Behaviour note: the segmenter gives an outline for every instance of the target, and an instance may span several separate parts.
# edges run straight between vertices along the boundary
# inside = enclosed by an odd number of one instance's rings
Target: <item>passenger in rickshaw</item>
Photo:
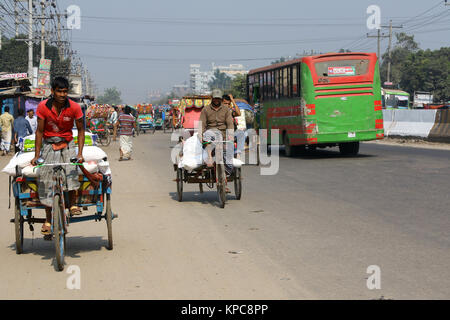
[[[236,158],[241,160],[241,155],[244,150],[245,146],[245,133],[246,127],[245,122],[245,118],[242,117],[241,112],[232,95],[223,95],[223,103],[231,109],[232,113],[234,128],[234,136],[236,139],[237,146],[236,149]]]
[[[211,104],[203,108],[200,117],[201,133],[200,131],[199,138],[201,142],[211,142],[216,141],[216,137],[221,137],[222,140],[233,141],[233,136],[226,136],[230,129],[233,132],[234,128],[232,112],[228,106],[223,103],[223,98],[222,91],[218,89],[212,90],[212,99]],[[227,149],[224,145],[223,152],[226,174],[230,176],[233,170],[232,161],[232,153],[231,155],[227,153]],[[208,154],[208,158],[206,162],[208,167],[213,167],[212,144],[207,148]],[[227,187],[225,192],[229,193],[230,191]]]

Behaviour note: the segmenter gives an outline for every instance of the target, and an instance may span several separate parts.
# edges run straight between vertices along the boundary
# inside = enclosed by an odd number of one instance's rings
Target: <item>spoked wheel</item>
[[[219,203],[220,208],[224,208],[225,206],[226,201],[225,180],[225,173],[224,164],[217,164],[216,167],[217,190],[218,193]]]
[[[23,239],[24,229],[23,224],[24,226],[24,220],[22,216],[21,215],[20,208],[19,199],[16,199],[15,204],[15,227],[16,247],[16,253],[19,254],[23,253]]]
[[[183,198],[183,172],[181,168],[177,169],[177,193],[178,201],[181,202]]]
[[[111,141],[111,137],[109,131],[105,131],[103,135],[102,134],[101,143],[103,146],[109,146],[109,145]]]
[[[113,221],[111,206],[111,196],[110,194],[106,194],[106,219],[108,234],[108,245],[107,249],[109,250],[113,250],[113,243],[112,224],[112,219]]]
[[[64,212],[62,206],[61,195],[55,194],[53,202],[53,233],[56,252],[56,262],[58,271],[62,271],[64,268],[65,243],[65,221]]]
[[[234,186],[236,199],[239,200],[241,199],[242,191],[242,181],[241,179],[242,175],[241,168],[235,168]]]

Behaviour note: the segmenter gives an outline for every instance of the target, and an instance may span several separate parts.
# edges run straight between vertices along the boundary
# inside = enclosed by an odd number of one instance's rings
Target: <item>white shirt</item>
[[[35,116],[32,117],[34,118],[31,118],[28,116],[27,115],[25,119],[29,122],[31,127],[33,131],[33,133],[35,133],[37,129],[38,124],[37,121],[37,117]]]
[[[110,115],[110,117],[109,121],[113,124],[115,124],[118,119],[118,115],[116,111],[112,111],[114,112]]]

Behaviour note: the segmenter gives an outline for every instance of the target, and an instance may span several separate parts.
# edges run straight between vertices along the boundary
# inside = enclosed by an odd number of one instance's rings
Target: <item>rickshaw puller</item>
[[[71,158],[77,157],[79,163],[84,161],[82,154],[85,137],[85,129],[83,123],[83,114],[80,105],[68,98],[69,83],[67,79],[62,77],[56,77],[52,83],[52,98],[43,101],[38,105],[36,114],[38,118],[38,127],[36,132],[35,149],[35,156],[30,163],[35,167],[38,159],[41,158],[48,164],[57,163],[69,163]],[[52,194],[53,196],[53,167],[44,167],[39,168],[38,181],[38,191],[40,202],[45,206],[46,216],[46,221],[43,226],[41,232],[44,236],[51,234],[52,207],[53,203]],[[80,187],[78,168],[72,165],[64,165],[66,177],[64,186],[64,190],[69,192],[69,211],[71,215],[80,215],[82,212],[76,204],[76,192]],[[75,121],[78,132],[78,154],[76,151],[72,130]]]

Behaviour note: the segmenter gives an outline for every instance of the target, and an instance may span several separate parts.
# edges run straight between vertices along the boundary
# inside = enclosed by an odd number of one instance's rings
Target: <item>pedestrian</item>
[[[14,117],[9,113],[10,108],[7,106],[5,107],[4,108],[4,112],[0,117],[1,139],[1,146],[0,148],[2,152],[2,156],[8,155],[10,151],[12,138],[13,128]]]
[[[127,105],[124,109],[124,113],[120,114],[116,123],[119,128],[120,142],[120,146],[119,150],[120,152],[120,156],[119,161],[131,160],[132,149],[133,145],[132,140],[133,133],[133,129],[136,129],[136,123],[135,119],[131,114],[131,107]]]
[[[83,120],[83,113],[80,105],[68,98],[69,84],[68,80],[63,77],[56,77],[52,83],[52,98],[43,101],[38,105],[36,114],[38,118],[38,127],[36,132],[35,149],[35,156],[30,163],[34,166],[37,164],[37,159],[42,158],[47,164],[62,163],[69,163],[71,158],[76,157],[80,164],[84,161],[82,154],[84,146],[85,134],[85,130]],[[46,216],[46,220],[40,232],[45,236],[51,235],[52,208],[53,202],[52,196],[53,194],[53,167],[44,167],[39,168],[38,177],[38,191],[40,202],[45,206]],[[79,176],[77,167],[72,165],[64,165],[64,173],[65,177],[63,185],[64,190],[68,192],[68,206],[70,215],[81,215],[83,211],[76,205],[76,193],[80,186]],[[72,129],[75,123],[78,133],[78,151],[74,143]]]
[[[25,113],[24,109],[19,108],[18,111],[18,117],[15,119],[13,124],[14,128],[14,132],[15,150],[16,153],[23,150],[23,142],[25,137],[34,133],[29,122],[25,119],[24,115]]]
[[[232,111],[233,122],[235,131],[234,132],[234,136],[236,139],[237,144],[236,151],[236,158],[240,160],[245,147],[245,132],[246,128],[245,115],[243,111],[241,115],[241,111],[231,94],[223,96],[223,103],[229,107]]]
[[[36,133],[37,127],[37,117],[35,117],[33,109],[29,109],[25,118],[30,124],[31,127],[34,135],[35,131]]]
[[[118,119],[118,107],[114,105],[113,106],[113,111],[110,116],[108,120],[109,124],[111,124],[113,127],[113,141],[116,141],[117,139],[117,128],[116,123]]]

